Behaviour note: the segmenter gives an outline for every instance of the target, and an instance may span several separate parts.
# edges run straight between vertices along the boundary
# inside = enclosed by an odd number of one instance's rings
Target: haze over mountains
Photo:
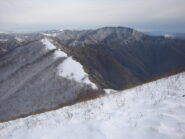
[[[76,30],[66,30],[62,31],[56,30],[33,33],[21,34],[7,34],[1,33],[0,36],[0,97],[0,119],[1,121],[19,117],[35,113],[53,109],[80,101],[97,97],[105,93],[104,89],[111,89],[120,90],[125,89],[168,75],[183,71],[185,70],[185,40],[165,37],[162,36],[158,37],[150,36],[130,28],[120,27],[105,27],[94,30],[84,30],[80,31]]]
[[[185,33],[172,32],[158,31],[151,31],[149,32],[144,32],[147,34],[153,36],[161,36],[174,38],[181,39],[185,39]]]

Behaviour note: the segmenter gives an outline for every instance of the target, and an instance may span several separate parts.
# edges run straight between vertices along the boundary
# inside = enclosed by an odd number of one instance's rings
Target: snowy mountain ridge
[[[5,139],[18,139],[22,138],[33,139],[58,139],[62,137],[64,139],[121,139],[125,138],[134,139],[185,139],[185,72],[165,78],[130,89],[118,93],[108,94],[105,97],[101,97],[97,99],[79,103],[71,106],[66,107],[53,111],[31,116],[21,119],[4,123],[0,123],[0,138]]]
[[[112,93],[111,88],[113,90],[121,90],[131,88],[144,83],[152,81],[166,76],[185,71],[185,41],[176,39],[166,38],[161,36],[157,37],[153,37],[137,31],[133,29],[125,27],[104,27],[99,29],[87,30],[65,30],[63,31],[55,30],[21,34],[16,33],[10,34],[0,34],[0,118],[0,122],[6,121],[28,116],[34,114],[48,111],[63,107],[68,105],[98,97],[104,95],[106,90],[107,93]]]
[[[16,46],[11,52],[5,55],[1,58],[0,65],[0,73],[2,73],[0,77],[0,122],[10,120],[35,113],[41,112],[58,108],[69,103],[73,103],[77,101],[79,97],[83,97],[87,95],[93,96],[104,92],[103,90],[99,91],[95,84],[94,84],[89,80],[88,75],[84,70],[82,65],[78,62],[73,59],[72,56],[69,56],[54,44],[52,40],[46,37],[31,42],[20,47],[20,45]]]
[[[58,67],[58,75],[71,80],[74,80],[80,83],[82,82],[83,83],[90,85],[92,88],[97,89],[96,85],[89,80],[88,75],[84,70],[82,65],[78,62],[73,59],[72,57],[68,57],[66,53],[59,49],[57,50],[56,46],[55,46],[46,38],[41,40],[44,45],[45,45],[46,49],[51,50],[55,50],[55,54],[54,52],[55,58],[60,57],[64,57],[66,58],[63,63],[61,63]]]

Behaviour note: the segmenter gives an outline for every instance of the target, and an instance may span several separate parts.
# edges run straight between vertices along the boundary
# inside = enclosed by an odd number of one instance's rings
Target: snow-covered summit
[[[30,116],[26,118],[0,124],[0,138],[7,139],[19,139],[23,138],[32,139],[57,139],[62,137],[64,139],[110,139],[124,139],[122,138],[137,139],[184,139],[185,137],[185,73],[181,73],[173,76],[162,79],[114,94],[110,94],[100,98],[86,102],[83,102],[54,111],[48,112],[42,114]]]

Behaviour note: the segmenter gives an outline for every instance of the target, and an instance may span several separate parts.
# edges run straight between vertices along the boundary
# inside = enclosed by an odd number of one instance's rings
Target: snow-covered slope
[[[43,113],[44,114],[30,116],[26,118],[0,124],[0,138],[5,139],[60,139],[58,138],[67,139],[131,139],[184,139],[185,137],[185,72],[180,74],[176,75],[146,84],[114,94],[108,94],[104,97],[89,101],[80,103],[54,111]]]
[[[97,89],[96,85],[89,80],[88,75],[84,70],[82,65],[78,62],[73,59],[72,57],[68,57],[66,53],[59,49],[57,51],[56,48],[57,50],[56,46],[53,45],[47,38],[41,40],[44,45],[45,45],[46,49],[51,50],[56,50],[54,54],[55,54],[55,58],[60,57],[64,57],[66,58],[63,63],[61,63],[58,67],[58,75],[68,79],[78,81],[76,82],[87,84],[91,86],[92,88]]]
[[[89,80],[87,72],[86,74],[85,72],[82,65],[78,62],[72,59],[72,57],[68,57],[63,63],[59,65],[58,69],[58,73],[59,75],[68,79],[78,81],[76,82],[81,82],[86,84],[91,85],[92,88],[97,89],[96,85]]]
[[[14,39],[6,43],[2,43],[4,47],[0,47],[0,56],[2,56],[0,60],[0,121],[5,121],[31,114],[60,107],[67,104],[76,102],[83,97],[96,96],[99,94],[104,94],[104,92],[98,88],[94,89],[96,87],[88,78],[87,73],[83,70],[83,66],[79,63],[74,60],[71,56],[69,56],[55,45],[54,40],[44,37],[42,39],[29,41],[25,43],[25,41],[20,45],[18,41]]]
[[[104,27],[99,29],[91,30],[66,30],[58,32],[57,33],[56,37],[50,37],[57,41],[60,47],[66,52],[81,63],[88,74],[90,79],[95,82],[97,86],[105,89],[109,88],[117,90],[127,89],[129,87],[141,84],[147,80],[150,80],[157,77],[158,78],[165,74],[173,73],[178,71],[185,70],[185,41],[178,39],[172,39],[160,36],[150,36],[143,33],[130,28],[120,27]]]

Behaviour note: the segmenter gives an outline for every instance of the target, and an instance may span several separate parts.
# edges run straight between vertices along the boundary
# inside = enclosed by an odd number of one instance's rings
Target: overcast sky
[[[105,26],[123,26],[132,27],[136,29],[147,31],[158,31],[181,32],[185,32],[185,0],[0,0],[0,31],[33,31],[49,29],[72,29],[95,28]]]

